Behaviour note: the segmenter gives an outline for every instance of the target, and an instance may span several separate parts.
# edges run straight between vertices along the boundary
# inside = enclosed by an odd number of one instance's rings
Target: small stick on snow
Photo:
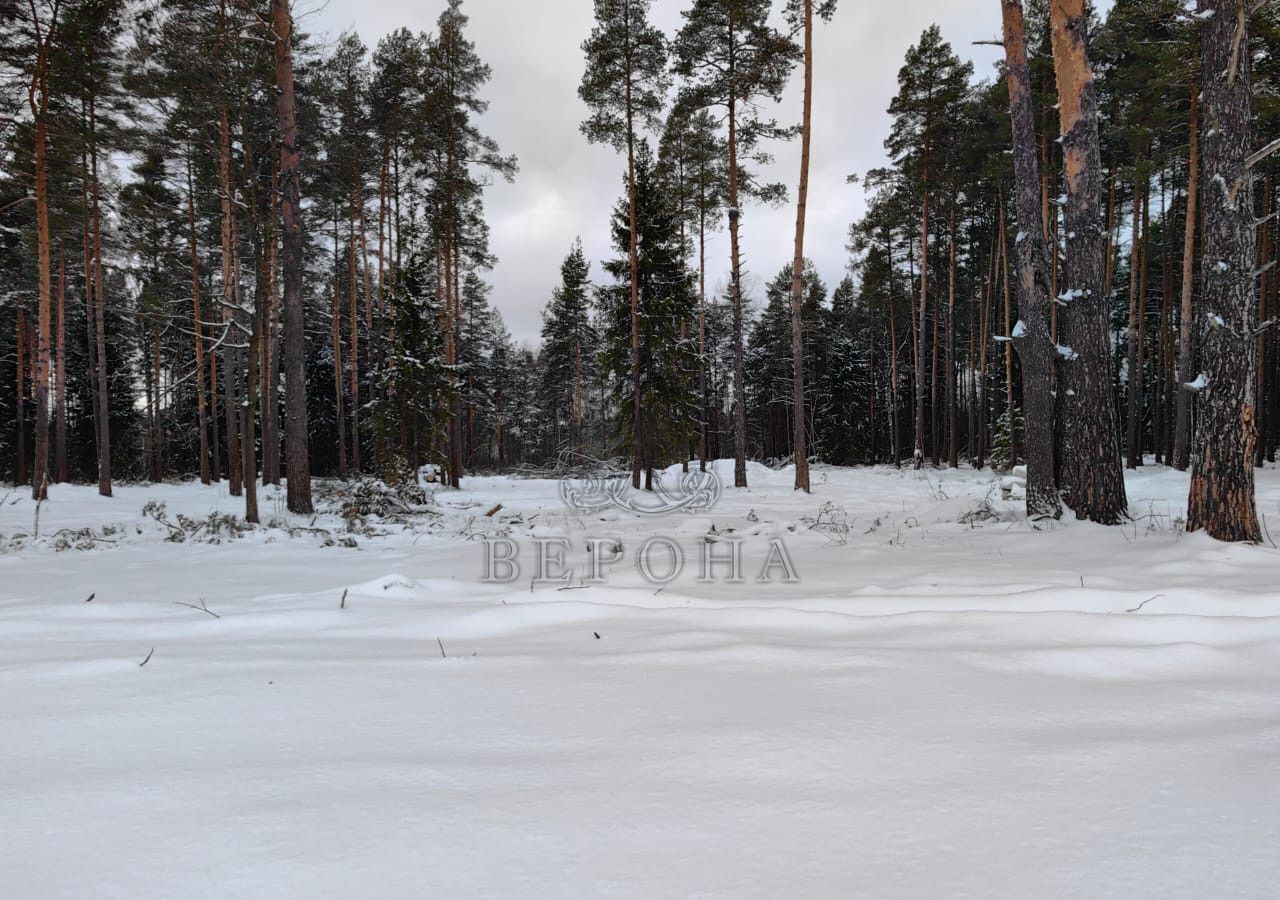
[[[207,607],[204,598],[200,598],[198,605],[182,601],[173,601],[175,604],[204,612],[217,619],[221,619],[220,615],[215,613]]]
[[[341,599],[340,604],[340,610],[345,608],[345,602],[347,598],[348,594],[348,589],[344,589]]]
[[[447,658],[441,639],[437,636],[437,642],[439,646],[442,658]]]
[[[1126,610],[1127,613],[1133,613],[1139,611],[1148,603],[1154,600],[1166,596],[1163,594],[1157,594],[1145,600],[1137,606],[1131,609]]]
[[[96,591],[87,597],[84,602],[90,602],[94,600],[96,596]]]
[[[154,653],[154,646],[144,659],[139,665],[139,667],[144,667],[149,661],[152,657]]]
[[[485,513],[485,517],[494,517],[497,513],[503,509],[503,503],[498,503],[495,505]]]

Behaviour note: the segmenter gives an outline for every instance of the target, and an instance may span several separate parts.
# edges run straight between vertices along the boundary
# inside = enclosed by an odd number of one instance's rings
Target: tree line
[[[326,47],[294,28],[286,0],[0,0],[0,63],[15,90],[0,98],[0,400],[12,425],[0,432],[0,467],[42,497],[58,481],[93,480],[109,495],[113,478],[226,480],[256,520],[255,484],[288,484],[290,509],[308,510],[310,475],[403,478],[430,462],[455,486],[468,471],[541,467],[583,456],[625,458],[638,488],[665,465],[734,456],[736,484],[746,485],[748,458],[795,462],[796,488],[807,489],[810,458],[840,464],[1027,466],[1029,514],[1057,517],[1064,501],[1079,517],[1113,525],[1127,515],[1122,466],[1163,463],[1193,470],[1189,525],[1226,539],[1258,540],[1251,474],[1280,444],[1280,277],[1275,270],[1280,171],[1266,136],[1280,134],[1280,24],[1274,6],[1243,0],[1118,0],[1102,21],[1079,0],[999,0],[1003,65],[982,80],[933,26],[907,51],[889,107],[888,164],[859,176],[869,208],[848,230],[850,265],[831,290],[804,255],[815,26],[837,12],[831,0],[691,0],[672,36],[650,24],[650,0],[594,0],[595,25],[583,42],[583,137],[617,149],[624,169],[608,232],[616,255],[593,266],[572,238],[536,349],[515,343],[491,302],[484,187],[518,169],[482,128],[489,69],[470,40],[461,0],[450,0],[431,33],[392,32],[371,51],[350,33]],[[749,278],[738,240],[753,204],[795,202],[794,251],[773,277]],[[763,177],[778,141],[801,141],[797,196]],[[728,231],[728,285],[707,286],[707,237]],[[795,72],[803,79],[800,110],[778,106]]]

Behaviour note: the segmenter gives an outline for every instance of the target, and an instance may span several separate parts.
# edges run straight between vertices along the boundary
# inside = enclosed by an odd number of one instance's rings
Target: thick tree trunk
[[[1051,0],[1050,12],[1055,71],[1057,77],[1067,199],[1065,214],[1066,247],[1065,288],[1072,296],[1060,317],[1064,425],[1063,485],[1067,502],[1080,518],[1104,524],[1118,524],[1127,515],[1127,501],[1121,465],[1111,371],[1108,304],[1104,289],[1105,249],[1101,204],[1101,161],[1093,74],[1087,55],[1087,20],[1084,0]]]
[[[807,452],[803,334],[803,285],[805,222],[808,190],[810,155],[813,66],[812,38],[813,34],[813,0],[804,0],[804,76],[801,144],[801,168],[799,181],[791,289],[791,343],[793,367],[793,446],[795,465],[794,489],[810,492],[810,479]]]
[[[287,504],[291,513],[312,514],[306,397],[304,313],[302,298],[302,213],[300,201],[298,135],[294,106],[294,87],[289,0],[272,0],[279,126],[281,144],[280,161],[281,205],[283,228],[284,364],[286,384],[285,444],[286,448]]]
[[[1034,117],[1025,40],[1025,26],[1021,0],[1002,0],[1003,24],[1012,120],[1016,211],[1020,231],[1016,242],[1020,331],[1013,340],[1021,359],[1027,469],[1026,505],[1028,518],[1057,518],[1062,514],[1055,474],[1054,445],[1055,400],[1053,394],[1054,369],[1057,353],[1050,335],[1051,300],[1047,275],[1048,259],[1044,228],[1035,229],[1040,175],[1035,148]]]
[[[1248,37],[1246,0],[1198,0],[1197,8],[1201,15],[1201,80],[1206,128],[1203,140],[1204,165],[1207,178],[1202,270],[1204,307],[1209,319],[1204,338],[1204,384],[1192,458],[1192,476],[1188,510],[1188,531],[1203,529],[1216,540],[1257,542],[1261,538],[1254,496],[1253,448],[1256,440],[1254,315],[1256,246],[1254,229],[1252,177],[1247,160],[1251,152],[1251,59]]]

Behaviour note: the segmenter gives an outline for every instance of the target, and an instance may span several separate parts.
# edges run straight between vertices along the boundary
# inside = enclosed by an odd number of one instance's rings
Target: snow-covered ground
[[[712,511],[664,519],[566,510],[552,481],[481,477],[435,497],[437,512],[402,524],[289,519],[268,492],[262,514],[293,526],[228,539],[173,542],[174,526],[241,508],[220,486],[121,486],[110,501],[85,488],[58,486],[39,512],[23,493],[0,488],[0,809],[0,896],[19,898],[531,898],[1276,897],[1280,869],[1280,550],[1219,544],[1181,532],[1186,476],[1152,465],[1128,477],[1134,523],[1111,529],[1074,522],[1031,527],[989,473],[817,469],[812,497],[791,492],[791,474],[754,467],[749,491],[728,490]],[[600,586],[531,585],[533,537],[568,537],[567,562],[583,574],[587,538],[620,538],[626,557]],[[635,550],[651,535],[673,536],[686,548],[685,573],[659,590],[633,568]],[[746,584],[699,583],[700,542],[740,535]],[[482,536],[503,534],[519,545],[523,575],[511,585],[482,584]],[[800,582],[755,582],[774,537],[785,541]],[[1280,470],[1261,473],[1259,506],[1273,528],[1280,522]]]

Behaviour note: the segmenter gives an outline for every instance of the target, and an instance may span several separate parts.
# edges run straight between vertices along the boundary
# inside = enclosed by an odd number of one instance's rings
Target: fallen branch
[[[207,607],[204,598],[200,598],[198,605],[182,601],[173,601],[174,604],[186,607],[203,612],[217,619],[222,618]]]
[[[1154,600],[1166,596],[1163,594],[1157,594],[1145,600],[1137,606],[1131,609],[1127,609],[1125,613],[1133,613],[1139,611],[1148,603]]]

